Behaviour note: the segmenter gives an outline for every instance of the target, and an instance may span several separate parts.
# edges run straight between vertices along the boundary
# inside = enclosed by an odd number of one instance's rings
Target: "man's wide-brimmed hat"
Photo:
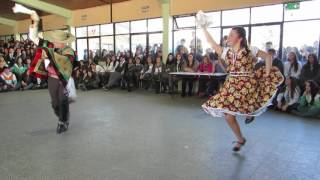
[[[63,43],[65,44],[74,42],[76,38],[75,37],[75,36],[68,32],[66,32],[62,30],[53,30],[55,31],[44,32],[43,35],[44,39],[54,43],[54,42],[59,43]]]

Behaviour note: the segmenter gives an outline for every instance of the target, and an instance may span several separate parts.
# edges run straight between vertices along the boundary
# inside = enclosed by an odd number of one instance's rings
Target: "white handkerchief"
[[[208,27],[211,23],[212,25],[211,19],[210,21],[209,16],[207,16],[204,12],[200,10],[196,15],[196,21],[198,26],[203,27]]]
[[[45,59],[44,61],[45,65],[45,69],[47,69],[49,64],[50,64],[50,60],[49,59]]]

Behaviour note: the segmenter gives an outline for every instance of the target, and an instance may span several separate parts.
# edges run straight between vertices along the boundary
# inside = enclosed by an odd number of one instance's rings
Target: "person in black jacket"
[[[314,54],[309,54],[308,57],[308,61],[302,68],[300,76],[300,85],[304,85],[306,81],[310,80],[319,81],[320,81],[318,75],[320,72],[319,64],[317,56]]]
[[[9,51],[9,53],[5,58],[6,63],[9,68],[13,67],[13,66],[15,63],[14,49],[12,48],[10,48]]]
[[[124,80],[128,91],[131,92],[132,88],[133,86],[134,88],[135,78],[135,66],[136,66],[132,58],[130,56],[128,59],[128,62],[126,66],[125,71]]]

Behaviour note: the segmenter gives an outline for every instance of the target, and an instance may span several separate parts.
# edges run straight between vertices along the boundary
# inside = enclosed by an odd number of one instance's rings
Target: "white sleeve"
[[[31,26],[33,25],[30,25],[29,30],[29,36],[30,40],[32,40],[37,46],[39,44],[38,29],[33,27]]]
[[[230,48],[228,47],[224,47],[221,55],[221,59],[224,60],[226,59],[227,53]]]
[[[258,51],[259,53],[259,48],[258,48],[254,46],[250,46],[250,50],[253,56],[256,57],[257,57]]]
[[[279,93],[277,97],[277,102],[280,103],[284,95],[284,93]]]

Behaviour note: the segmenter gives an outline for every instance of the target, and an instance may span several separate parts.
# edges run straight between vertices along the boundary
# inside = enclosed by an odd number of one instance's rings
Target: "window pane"
[[[224,28],[223,31],[223,37],[226,36],[228,36],[232,28]],[[249,34],[248,27],[244,27],[246,31],[246,36],[247,40],[249,36],[248,32]]]
[[[129,32],[129,22],[125,22],[123,23],[117,23],[115,24],[116,34],[128,34]]]
[[[146,32],[147,30],[147,21],[145,20],[142,20],[138,21],[132,21],[131,24],[131,33]]]
[[[184,17],[176,18],[176,22],[178,27],[175,28],[178,28],[190,27],[194,27],[196,26],[195,22],[195,18],[194,16],[190,16],[188,17]]]
[[[108,51],[112,51],[115,49],[113,49],[114,47],[113,36],[104,36],[102,37],[101,38],[101,47],[102,51],[104,49]]]
[[[147,43],[146,42],[146,35],[144,34],[140,35],[132,35],[131,39],[132,43],[131,48],[132,48],[132,52],[134,56],[139,55],[143,55],[144,50],[145,51]]]
[[[129,50],[129,35],[118,35],[114,38],[116,38],[116,50],[117,54],[119,52],[124,52]]]
[[[191,40],[192,42],[193,38],[195,31],[193,30],[179,30],[174,32],[174,43],[175,53],[187,53],[191,52],[191,48],[190,47],[194,46],[193,42],[191,45]]]
[[[300,2],[300,8],[298,9],[289,9],[285,8],[285,21],[297,20],[308,19],[320,18],[320,12],[319,14],[320,4],[320,0],[313,0],[315,1],[310,1]]]
[[[219,10],[218,12],[214,12],[206,13],[207,16],[209,16],[209,18],[212,23],[210,26],[211,27],[216,27],[221,25],[221,17],[220,19],[221,15],[221,13]]]
[[[76,33],[76,29],[73,27],[71,27],[70,30],[71,34],[75,36],[76,35],[75,31]],[[75,50],[76,50],[76,41],[75,41],[71,43],[71,47]]]
[[[290,22],[284,24],[284,32],[285,32],[283,36],[283,47],[285,48],[283,52],[283,57],[285,58],[287,53],[291,51],[299,51],[303,53],[304,55],[308,53],[314,53],[318,54],[319,37],[320,33],[319,31],[320,27],[320,20],[316,20],[312,21]]]
[[[282,4],[278,4],[278,5],[265,6],[252,8],[251,11],[251,24],[259,23],[276,22],[282,21],[283,17],[283,6]]]
[[[87,37],[87,27],[79,27],[81,28],[76,28],[76,33],[77,37]]]
[[[77,46],[78,60],[87,60],[87,39],[77,39]]]
[[[149,19],[148,22],[148,30],[149,32],[162,31],[163,29],[163,19],[161,18],[157,18],[155,19]]]
[[[96,52],[96,51],[100,49],[100,42],[99,38],[89,38],[89,50],[93,52],[93,56]]]
[[[100,26],[101,30],[101,35],[113,35],[113,24],[105,24]]]
[[[89,26],[88,29],[88,34],[89,38],[91,36],[99,36],[100,34],[99,35],[100,32],[99,25],[95,25],[97,26]]]
[[[212,51],[212,49],[208,42],[207,41],[204,35],[202,30],[201,29],[197,29],[197,36],[200,40],[200,46],[198,42],[198,49],[200,48],[203,50],[201,51],[197,51],[198,53],[205,54],[207,50],[208,51]],[[217,43],[219,43],[221,38],[220,35],[221,37],[220,33],[221,29],[219,28],[208,28],[208,30],[211,35]]]
[[[244,9],[240,9],[234,10],[222,11],[222,22],[223,26],[239,25],[248,24],[249,24],[250,14],[250,9],[248,8]]]
[[[161,50],[162,46],[162,33],[157,33],[155,34],[149,34],[149,44],[150,48],[149,50],[151,51],[151,55],[154,56],[157,51],[160,50]],[[168,45],[171,46],[171,44]]]
[[[268,49],[272,48],[276,50],[279,50],[280,36],[280,25],[273,25],[271,26],[262,26],[252,27],[251,32],[251,45],[254,46],[258,47],[259,49],[267,51]]]

